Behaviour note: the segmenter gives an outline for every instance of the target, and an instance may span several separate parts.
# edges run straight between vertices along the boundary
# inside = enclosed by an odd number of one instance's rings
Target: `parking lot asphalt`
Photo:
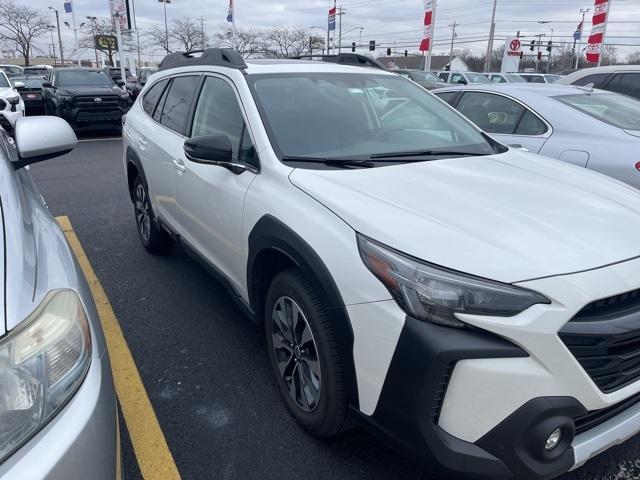
[[[85,137],[69,155],[30,167],[32,175],[54,215],[68,216],[117,317],[178,470],[183,479],[369,479],[440,479],[388,448],[376,439],[357,429],[331,439],[318,439],[303,431],[288,414],[271,377],[262,328],[249,322],[235,305],[222,286],[180,250],[163,257],[148,255],[138,241],[121,161],[122,149],[119,139]],[[640,479],[640,436],[595,458],[581,469],[561,477],[566,480],[623,479]],[[125,422],[121,420],[125,476],[126,480],[142,478]]]

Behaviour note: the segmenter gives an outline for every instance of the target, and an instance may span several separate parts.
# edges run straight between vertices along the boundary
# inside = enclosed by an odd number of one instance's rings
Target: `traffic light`
[[[404,53],[404,57],[408,57],[408,50],[405,50]]]
[[[387,48],[386,53],[386,55],[390,57],[392,53],[392,52],[391,48]]]
[[[552,50],[552,41],[549,41],[547,46],[546,49],[549,52],[553,51]]]
[[[355,53],[356,51],[356,42],[352,42],[352,46],[351,49],[352,53]]]
[[[542,58],[542,52],[538,52],[537,54],[537,58],[539,62]]]
[[[376,43],[375,40],[371,40],[370,42],[369,40],[369,51],[375,51],[376,47]]]
[[[535,40],[532,40],[530,44],[530,50],[533,51],[534,51],[535,47]]]

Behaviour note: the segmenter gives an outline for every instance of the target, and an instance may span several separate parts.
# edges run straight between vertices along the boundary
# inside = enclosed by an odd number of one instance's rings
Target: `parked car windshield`
[[[9,82],[8,79],[5,74],[0,74],[0,88],[12,87],[11,86]]]
[[[558,75],[549,74],[545,77],[548,83],[556,83],[559,79],[563,78],[559,75]]]
[[[43,84],[45,81],[44,79],[35,77],[26,78],[22,78],[20,77],[16,79],[14,79],[14,84],[16,82],[15,81],[19,81],[23,83],[27,89],[34,89],[42,88]]]
[[[18,66],[6,65],[2,65],[4,66],[0,66],[0,69],[8,73],[17,74],[22,74],[22,69]]]
[[[461,116],[415,83],[395,75],[317,73],[253,74],[248,80],[275,149],[280,155],[329,158],[362,157],[399,152],[430,151],[434,150],[467,152],[478,155],[496,153],[495,145]]]
[[[527,82],[524,78],[519,75],[515,74],[506,74],[505,77],[512,83],[527,83]]]
[[[49,70],[45,68],[31,67],[26,67],[23,71],[24,76],[25,75],[35,75],[39,76],[44,75],[48,75],[49,71]]]
[[[57,81],[57,85],[62,86],[112,86],[113,82],[107,74],[101,71],[81,70],[70,70],[68,71],[59,71],[56,77]]]
[[[427,82],[444,83],[442,79],[435,74],[431,72],[427,72],[418,70],[416,70],[411,72],[416,81],[421,82]]]
[[[488,78],[484,75],[476,73],[470,72],[465,72],[468,79],[471,83],[491,83]]]
[[[598,119],[613,126],[628,130],[640,130],[640,101],[622,95],[609,93],[583,93],[579,94],[565,95],[553,97],[557,100],[573,108]]]

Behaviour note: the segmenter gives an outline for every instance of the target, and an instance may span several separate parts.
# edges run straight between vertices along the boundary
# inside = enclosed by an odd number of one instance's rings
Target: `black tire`
[[[271,367],[280,391],[291,414],[308,431],[320,437],[328,437],[346,430],[350,424],[343,370],[335,334],[323,305],[311,285],[296,268],[279,273],[270,285],[265,304],[265,330]],[[283,312],[288,302],[287,298],[296,304],[292,308],[298,307],[302,314],[297,320],[304,320],[304,324],[310,329],[311,338],[298,328],[296,334],[289,333],[296,345],[288,341],[279,325],[283,318],[276,311]],[[315,401],[308,401],[315,391],[319,392]],[[316,368],[311,368],[315,357],[319,362]],[[295,387],[300,385],[306,385],[307,392]],[[320,379],[317,391],[313,379]],[[300,380],[293,384],[293,394],[289,388],[296,379]],[[279,317],[278,323],[273,317]],[[307,341],[301,338],[307,336]],[[319,375],[313,373],[319,370]],[[287,347],[284,343],[291,343]],[[285,371],[281,375],[281,368]]]
[[[141,242],[147,251],[156,254],[161,254],[166,253],[172,249],[174,243],[167,232],[158,227],[149,199],[148,190],[146,185],[139,174],[134,180],[133,193],[133,200],[134,212],[136,223],[136,228]]]

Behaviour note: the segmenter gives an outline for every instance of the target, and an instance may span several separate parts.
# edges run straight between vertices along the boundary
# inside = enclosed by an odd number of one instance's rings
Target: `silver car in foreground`
[[[98,315],[89,287],[61,230],[48,210],[30,177],[27,165],[61,155],[73,149],[78,140],[66,121],[56,117],[30,117],[18,119],[15,131],[15,143],[4,131],[0,132],[0,307],[0,480],[73,479],[112,480],[121,478],[120,451],[115,393],[109,359]]]
[[[640,101],[615,93],[563,85],[511,84],[444,88],[433,93],[450,104],[487,133],[505,145],[523,148],[536,153],[558,159],[605,174],[640,188]]]

